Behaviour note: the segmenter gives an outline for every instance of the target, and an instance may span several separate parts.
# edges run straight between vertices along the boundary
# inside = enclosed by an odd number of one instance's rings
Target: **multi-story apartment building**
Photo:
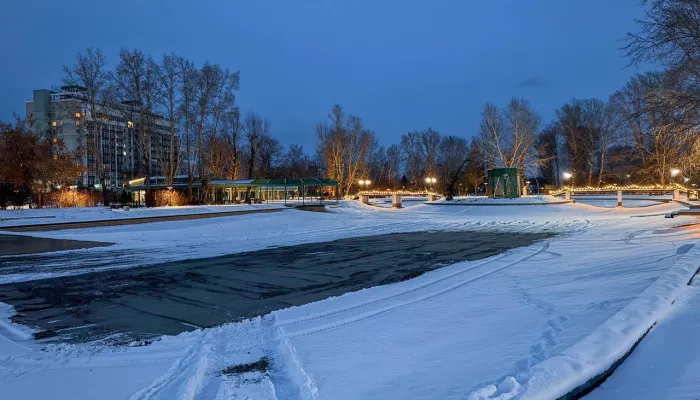
[[[142,150],[138,108],[131,104],[106,105],[102,104],[92,107],[85,88],[77,86],[63,86],[60,91],[42,89],[34,90],[32,100],[26,101],[26,115],[36,131],[45,134],[50,138],[62,139],[68,150],[76,152],[86,170],[76,183],[83,187],[100,189],[100,180],[97,163],[100,159],[105,176],[105,184],[112,190],[120,189],[124,183],[136,176],[144,176],[146,172]],[[155,114],[149,114],[149,147],[152,176],[164,174],[163,166],[169,164],[170,135],[167,121]],[[100,139],[101,149],[96,149],[96,139],[95,132],[99,126],[101,133]]]

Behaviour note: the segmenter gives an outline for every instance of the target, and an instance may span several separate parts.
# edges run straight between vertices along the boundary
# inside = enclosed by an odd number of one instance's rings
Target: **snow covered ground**
[[[564,204],[568,202],[561,198],[547,195],[527,195],[516,199],[498,198],[490,198],[483,196],[472,196],[456,197],[452,200],[447,200],[441,199],[437,200],[432,204],[457,204],[461,205],[465,204],[484,205],[516,205],[539,204]]]
[[[402,197],[402,207],[404,208],[413,206],[418,205],[424,203],[428,201],[428,197]],[[386,197],[384,198],[370,198],[370,204],[375,206],[389,208],[393,206],[391,197]]]
[[[652,316],[662,316],[673,309],[670,304],[685,282],[680,283],[700,250],[694,246],[700,236],[700,228],[691,217],[665,219],[662,214],[682,207],[676,204],[659,204],[642,208],[605,209],[582,204],[506,207],[418,205],[400,210],[387,210],[348,202],[323,214],[289,210],[279,213],[39,233],[43,237],[114,242],[112,248],[74,251],[84,257],[70,268],[49,262],[20,265],[0,277],[5,282],[26,280],[119,267],[128,268],[159,261],[217,255],[299,243],[394,232],[467,229],[479,231],[558,232],[558,237],[482,260],[457,263],[400,283],[367,289],[306,305],[282,310],[251,320],[162,338],[146,346],[113,348],[90,345],[43,345],[32,340],[27,328],[9,323],[10,307],[0,309],[0,386],[6,398],[103,399],[481,399],[540,398],[552,388],[563,392],[608,366],[611,361],[595,349],[622,351],[647,329]],[[130,253],[101,264],[97,262],[108,249]],[[583,354],[599,355],[579,365],[574,357]]]
[[[623,196],[623,207],[627,208],[638,207],[645,207],[659,204],[661,202],[667,202],[672,200],[672,195],[647,195],[625,194]],[[578,203],[587,204],[599,207],[610,208],[617,207],[617,194],[604,195],[600,195],[575,195],[571,197]]]
[[[584,398],[588,400],[614,400],[623,398],[642,399],[697,399],[700,391],[700,342],[697,337],[697,332],[700,332],[700,286],[697,277],[691,286],[681,295],[671,313],[656,326],[629,357],[601,387]]]
[[[12,210],[0,210],[0,231],[4,227],[23,225],[48,224],[67,222],[73,222],[150,217],[180,215],[212,213],[232,211],[243,211],[267,208],[283,208],[284,204],[266,204],[252,205],[243,204],[239,205],[218,205],[196,206],[180,206],[149,208],[133,208],[128,211],[118,209],[112,210],[107,207],[61,208],[28,209]]]

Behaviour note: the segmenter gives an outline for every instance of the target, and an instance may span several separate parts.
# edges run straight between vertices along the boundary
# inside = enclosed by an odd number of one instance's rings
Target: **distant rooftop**
[[[77,85],[64,85],[66,86],[61,86],[61,90],[66,91],[87,91],[87,88]]]

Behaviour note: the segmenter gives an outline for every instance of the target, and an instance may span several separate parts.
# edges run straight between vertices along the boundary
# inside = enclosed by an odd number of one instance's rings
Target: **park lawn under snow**
[[[678,305],[666,319],[660,322],[640,344],[630,356],[600,388],[587,396],[585,400],[614,400],[623,398],[638,399],[697,399],[700,386],[700,343],[697,339],[697,333],[700,329],[700,285],[696,278],[691,286],[677,301]]]
[[[610,366],[617,351],[622,351],[646,329],[651,317],[663,317],[686,277],[692,260],[700,253],[693,245],[700,236],[699,226],[672,227],[696,221],[692,218],[664,219],[663,214],[680,207],[670,203],[635,209],[605,209],[579,204],[503,207],[419,205],[401,210],[387,210],[346,202],[326,214],[288,210],[279,213],[65,231],[41,232],[39,236],[113,242],[116,249],[129,250],[152,262],[224,254],[283,245],[393,232],[446,229],[530,232],[558,232],[560,236],[483,260],[456,263],[405,282],[367,289],[299,307],[289,308],[247,321],[162,338],[149,346],[132,348],[106,348],[88,345],[43,346],[31,340],[25,328],[6,323],[0,325],[0,385],[10,398],[100,399],[229,399],[473,399],[546,398],[568,390]],[[5,282],[64,275],[65,269],[50,265],[18,266]],[[243,373],[220,374],[227,367],[245,364],[264,366],[267,359],[269,365]],[[140,263],[126,256],[113,262],[126,269]],[[112,267],[86,265],[79,273]],[[0,310],[9,318],[11,309]]]
[[[24,225],[49,224],[68,222],[76,222],[150,217],[182,215],[237,211],[244,211],[267,208],[283,208],[284,204],[265,204],[253,205],[241,204],[239,205],[217,205],[195,206],[173,206],[153,208],[133,208],[128,211],[121,209],[112,210],[108,207],[62,208],[53,208],[31,209],[24,208],[16,210],[0,210],[0,231],[4,227]]]
[[[470,196],[456,197],[452,200],[440,199],[430,203],[444,205],[451,204],[462,205],[466,204],[481,205],[519,205],[536,204],[559,203],[563,204],[569,202],[562,198],[558,198],[550,195],[527,195],[519,198],[509,199],[511,198],[488,198],[484,196]]]

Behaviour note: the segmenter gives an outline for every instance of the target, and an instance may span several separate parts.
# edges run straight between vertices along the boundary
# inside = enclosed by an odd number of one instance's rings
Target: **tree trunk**
[[[598,186],[601,186],[604,173],[605,158],[605,154],[606,152],[604,147],[602,150],[601,148],[600,164],[600,168],[598,180]]]
[[[251,145],[250,158],[248,168],[248,179],[253,179],[254,168],[255,162],[256,151],[254,149],[255,144],[252,143]]]

